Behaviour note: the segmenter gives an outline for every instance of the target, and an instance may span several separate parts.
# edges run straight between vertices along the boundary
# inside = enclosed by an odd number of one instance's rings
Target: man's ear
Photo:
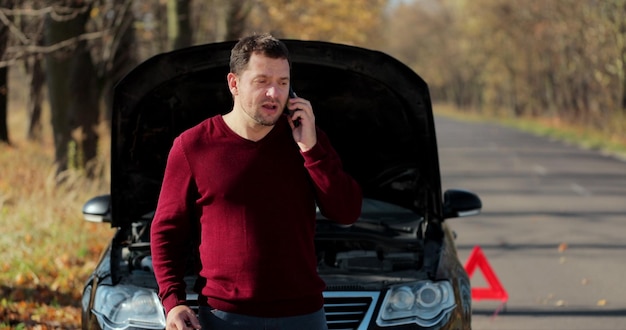
[[[227,78],[228,86],[230,91],[233,96],[238,95],[238,81],[237,76],[233,73],[228,73]]]

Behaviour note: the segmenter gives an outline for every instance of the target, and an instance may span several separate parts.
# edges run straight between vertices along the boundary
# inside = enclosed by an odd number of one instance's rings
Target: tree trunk
[[[46,55],[46,70],[49,93],[52,126],[55,146],[55,163],[57,167],[57,174],[69,168],[86,169],[88,175],[92,174],[87,166],[96,156],[98,138],[95,130],[99,116],[97,82],[96,72],[85,42],[77,40],[70,46],[56,52]],[[85,32],[85,24],[89,16],[89,9],[78,14],[75,18],[67,20],[56,20],[50,15],[46,16],[44,40],[46,45],[50,45],[75,38]]]
[[[138,52],[134,26],[135,18],[131,10],[127,8],[124,12],[121,25],[115,37],[120,41],[114,45],[113,54],[114,54],[103,75],[102,90],[104,103],[106,108],[104,117],[106,125],[110,128],[110,123],[112,119],[113,93],[115,84],[120,80],[133,68],[138,64],[137,54]],[[125,0],[116,0],[116,8],[127,5]]]
[[[70,103],[69,114],[71,121],[74,125],[72,128],[73,138],[76,144],[76,152],[73,156],[74,159],[70,159],[77,168],[86,170],[86,174],[90,177],[94,177],[94,162],[97,156],[98,136],[97,129],[100,111],[99,104],[99,92],[97,84],[97,72],[85,43],[81,43],[79,47],[77,57],[73,62],[72,69],[69,73],[70,85],[74,100]]]
[[[246,27],[247,18],[252,8],[252,4],[245,0],[215,0],[215,9],[218,13],[217,17],[218,21],[216,27],[216,41],[235,40],[241,37]]]
[[[8,68],[3,66],[0,70],[0,143],[10,144],[7,119],[7,96],[8,92],[7,77]]]
[[[7,99],[8,91],[8,78],[7,80],[8,70],[7,66],[0,68],[0,142],[10,144],[7,117],[8,97]],[[6,50],[9,34],[9,28],[4,24],[0,24],[0,58],[2,58]],[[0,0],[0,6],[10,9],[13,8],[13,0]]]
[[[620,39],[621,37],[622,41],[622,48],[620,53],[621,59],[622,72],[619,76],[621,80],[620,83],[622,87],[621,93],[620,98],[621,96],[621,110],[626,114],[626,23],[622,23]]]
[[[190,0],[168,0],[167,5],[168,27],[168,37],[170,49],[178,49],[190,46],[192,45],[192,32],[190,16]]]
[[[43,87],[45,80],[45,75],[42,67],[41,60],[35,57],[32,64],[30,71],[31,78],[30,83],[30,96],[28,101],[29,123],[27,135],[29,140],[36,141],[40,141],[42,138],[42,126],[41,119],[43,96]]]

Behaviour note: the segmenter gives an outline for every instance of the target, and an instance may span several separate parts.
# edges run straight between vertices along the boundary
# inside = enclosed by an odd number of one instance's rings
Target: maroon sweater
[[[188,130],[175,139],[169,155],[157,208],[151,229],[152,260],[161,298],[166,311],[185,302],[185,287],[184,280],[186,248],[194,228],[192,217],[199,217],[201,242],[199,248],[201,267],[199,274],[202,285],[201,294],[210,306],[225,311],[263,317],[280,317],[310,313],[322,308],[324,283],[318,275],[314,241],[316,204],[325,216],[343,224],[353,223],[359,217],[362,198],[361,191],[357,183],[343,171],[341,162],[324,133],[318,130],[318,143],[307,152],[301,152],[294,141],[286,119],[282,118],[264,138],[256,142],[245,139],[234,133],[225,123],[221,115],[211,118]]]

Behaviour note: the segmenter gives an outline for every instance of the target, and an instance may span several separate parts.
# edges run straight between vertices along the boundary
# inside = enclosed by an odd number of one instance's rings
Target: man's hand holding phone
[[[286,104],[286,112],[289,123],[292,129],[294,139],[302,151],[307,151],[315,145],[317,141],[315,126],[315,119],[310,101],[297,96],[290,87],[289,94],[289,98]]]

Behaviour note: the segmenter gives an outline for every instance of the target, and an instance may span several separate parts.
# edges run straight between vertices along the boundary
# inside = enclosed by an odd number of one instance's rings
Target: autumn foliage
[[[548,121],[559,129],[565,125],[602,131],[601,140],[623,144],[626,138],[626,1],[490,0],[459,1],[455,0],[392,1],[388,0],[271,0],[257,1],[237,0],[187,1],[194,6],[190,13],[195,44],[217,41],[237,33],[268,31],[281,38],[320,40],[346,43],[380,50],[395,56],[415,70],[428,82],[433,101],[454,105],[464,110],[519,119],[532,118],[536,121]],[[54,166],[55,152],[49,118],[41,118],[43,130],[39,142],[26,139],[28,128],[28,84],[15,79],[27,60],[31,61],[52,50],[38,45],[46,3],[62,3],[27,0],[15,2],[15,10],[3,8],[2,14],[13,21],[8,47],[0,64],[10,66],[8,120],[11,145],[0,144],[0,222],[3,230],[0,236],[0,328],[72,329],[80,327],[80,302],[82,287],[113,232],[106,224],[86,223],[81,216],[82,205],[91,197],[109,192],[107,130],[101,127],[98,135],[101,145],[94,163],[88,169],[71,167],[59,174]],[[166,13],[170,0],[138,1],[117,0],[113,1],[68,1],[82,8],[89,3],[89,27],[97,32],[82,36],[91,43],[91,55],[100,74],[116,66],[111,45],[121,45],[119,19],[110,19],[123,12],[133,14],[136,41],[121,50],[135,49],[131,57],[140,60],[169,49]],[[72,131],[72,142],[80,141],[81,132]],[[124,57],[120,57],[121,64],[135,63]],[[5,86],[0,86],[0,93],[7,93]],[[95,175],[87,179],[86,170]],[[66,80],[65,72],[59,78]]]
[[[97,180],[89,180],[78,170],[64,172],[60,178],[55,175],[51,143],[48,138],[41,142],[30,142],[16,133],[11,146],[0,143],[0,221],[3,230],[0,236],[0,329],[80,329],[80,307],[82,288],[87,277],[93,270],[112,233],[112,229],[106,224],[89,223],[83,220],[81,212],[83,203],[92,196],[109,191],[107,176]],[[9,114],[10,125],[17,132],[26,132],[26,116],[21,109],[19,100],[12,99],[13,110]]]

